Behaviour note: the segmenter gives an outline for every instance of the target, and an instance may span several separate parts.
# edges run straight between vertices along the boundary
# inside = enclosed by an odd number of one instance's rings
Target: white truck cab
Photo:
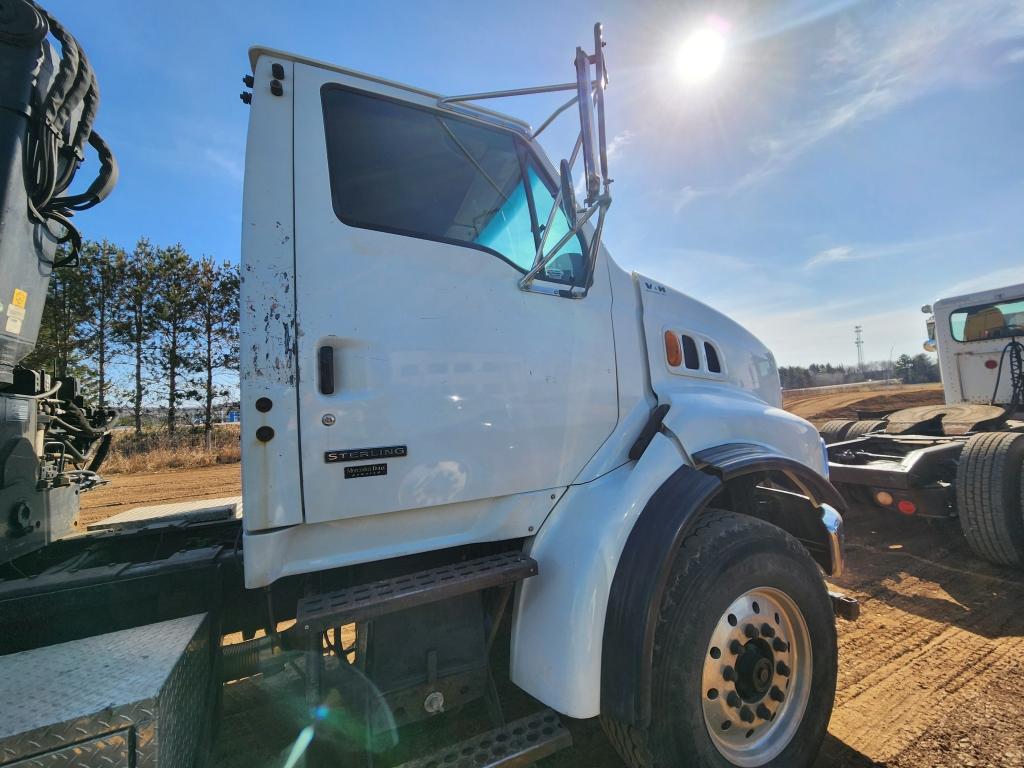
[[[809,767],[827,730],[838,671],[835,614],[851,616],[850,603],[828,592],[821,576],[843,570],[841,498],[828,480],[823,444],[810,424],[781,410],[779,379],[773,355],[747,330],[688,296],[619,267],[600,242],[611,202],[604,109],[607,75],[600,24],[590,53],[576,48],[574,82],[448,97],[275,50],[255,47],[242,99],[250,111],[243,202],[240,377],[243,498],[138,509],[85,527],[78,518],[78,494],[98,484],[113,414],[86,408],[73,380],[16,365],[35,345],[50,270],[73,262],[79,239],[69,217],[105,199],[118,175],[112,151],[92,128],[99,96],[95,75],[70,32],[34,2],[4,0],[0,90],[0,271],[13,286],[0,363],[0,470],[0,679],[16,708],[0,733],[0,762],[19,765],[73,756],[83,764],[204,765],[221,683],[288,673],[273,697],[298,689],[300,726],[287,763],[352,764],[350,751],[364,751],[369,765],[495,768],[531,765],[572,742],[558,715],[600,719],[630,768],[683,765]],[[425,757],[407,728],[447,713],[490,721],[483,733]],[[573,96],[537,129],[480,105],[489,99],[566,91]],[[490,662],[503,650],[512,680],[544,708],[521,719],[506,720]],[[542,130],[575,104],[580,137],[556,171],[537,141]],[[101,170],[84,194],[64,195],[87,141]],[[147,670],[112,686],[110,669]],[[582,160],[582,201],[577,202],[572,170]],[[57,238],[72,251],[57,262]]]
[[[1011,339],[1024,336],[1024,283],[942,299],[923,309],[934,315],[929,321],[929,348],[938,353],[946,404],[974,403],[979,404],[1010,403],[1013,398],[1013,378],[1010,374],[1010,365],[1003,353]]]
[[[569,161],[556,171],[528,124],[477,105],[485,98],[538,91],[447,97],[280,51],[255,47],[243,209],[241,362],[245,583],[263,588],[283,578],[493,544],[525,552],[538,568],[515,592],[511,653],[512,681],[554,710],[578,718],[603,716],[626,756],[625,730],[676,765],[678,749],[710,750],[736,765],[807,765],[825,732],[835,683],[834,608],[818,574],[842,568],[841,499],[828,482],[824,447],[813,425],[782,410],[778,371],[772,353],[747,330],[711,308],[650,278],[623,270],[599,242],[610,197],[603,143],[603,56],[576,52],[582,134],[571,156],[585,155],[586,206],[573,200]],[[670,743],[663,730],[681,723],[650,703],[665,674],[658,611],[671,590],[697,589],[675,604],[704,612],[693,628],[697,659],[733,659],[688,667],[685,690],[704,691],[683,709],[700,724],[689,747]],[[690,575],[669,583],[685,559]]]

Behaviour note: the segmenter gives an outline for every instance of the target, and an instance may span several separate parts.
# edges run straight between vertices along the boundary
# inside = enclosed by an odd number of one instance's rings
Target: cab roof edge
[[[262,56],[276,57],[362,79],[379,84],[404,90],[411,93],[434,100],[439,108],[452,113],[478,117],[490,121],[498,121],[527,135],[532,135],[532,126],[524,120],[471,103],[459,103],[458,107],[442,103],[444,95],[349,68],[269,47],[256,45],[249,48],[248,55],[251,72],[255,73],[257,61]]]

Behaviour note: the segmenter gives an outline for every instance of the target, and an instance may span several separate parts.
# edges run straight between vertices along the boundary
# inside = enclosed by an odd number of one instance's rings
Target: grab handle
[[[334,369],[334,347],[327,345],[318,348],[318,365],[319,387],[321,394],[330,395],[335,392]]]

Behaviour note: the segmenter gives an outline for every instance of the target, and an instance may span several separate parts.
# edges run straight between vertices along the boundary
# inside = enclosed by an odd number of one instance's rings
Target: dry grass
[[[240,461],[240,434],[238,425],[215,425],[209,449],[202,428],[180,427],[173,436],[164,429],[150,429],[138,434],[130,430],[120,430],[114,433],[110,453],[102,467],[103,474],[131,473],[155,471],[167,469],[188,469]]]

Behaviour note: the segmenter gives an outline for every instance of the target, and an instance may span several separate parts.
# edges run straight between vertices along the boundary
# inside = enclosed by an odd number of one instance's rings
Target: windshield
[[[951,313],[950,322],[953,338],[960,342],[970,342],[1024,336],[1024,299],[1017,299],[1007,302],[996,302],[959,309]]]

